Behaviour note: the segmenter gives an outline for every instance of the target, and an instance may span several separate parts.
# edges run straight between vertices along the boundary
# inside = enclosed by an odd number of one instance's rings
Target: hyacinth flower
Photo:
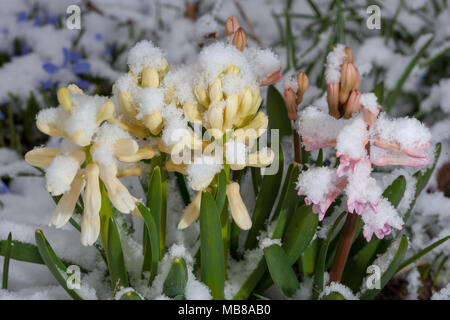
[[[187,206],[178,226],[182,230],[198,219],[201,199],[201,191],[208,188],[216,175],[225,167],[234,170],[241,170],[247,166],[260,167],[268,166],[273,162],[274,152],[266,147],[258,151],[254,151],[256,140],[267,130],[268,118],[264,113],[258,112],[261,102],[260,87],[271,83],[281,78],[278,59],[271,51],[245,47],[246,41],[245,33],[238,27],[237,20],[233,17],[227,20],[226,29],[227,36],[232,39],[229,44],[219,42],[203,48],[195,65],[169,71],[162,82],[169,88],[168,102],[176,105],[183,110],[186,118],[192,127],[200,126],[206,134],[202,137],[197,135],[193,137],[189,135],[174,144],[165,144],[161,150],[170,153],[171,159],[167,162],[169,171],[176,171],[187,175],[190,186],[198,192],[191,204]],[[227,195],[233,219],[240,228],[246,230],[251,227],[251,220],[241,197],[238,183],[228,183],[227,188]],[[176,161],[186,147],[201,152],[195,152],[184,161]],[[171,131],[164,131],[162,142],[166,143],[165,135]]]
[[[105,122],[114,116],[114,107],[109,99],[98,96],[86,96],[75,84],[68,87],[59,89],[57,95],[60,107],[42,110],[37,116],[37,126],[39,130],[48,135],[63,138],[59,148],[38,147],[28,152],[25,156],[25,160],[33,166],[45,168],[46,187],[52,196],[61,196],[55,209],[50,217],[50,224],[59,228],[65,225],[71,217],[79,197],[84,189],[83,199],[84,209],[81,225],[81,241],[83,245],[91,245],[97,240],[100,230],[100,219],[101,197],[100,180],[104,184],[110,200],[117,209],[124,213],[131,213],[140,216],[136,208],[137,199],[133,197],[117,177],[143,174],[142,165],[135,162],[153,157],[154,152],[149,150],[144,146],[140,147],[137,141],[127,132],[115,125]]]
[[[392,119],[383,113],[379,114],[381,109],[374,94],[370,93],[361,94],[357,89],[360,81],[358,71],[352,66],[353,56],[350,49],[339,45],[328,55],[326,74],[329,89],[327,93],[328,98],[329,114],[311,106],[302,111],[298,123],[298,130],[307,151],[328,147],[335,147],[340,166],[336,169],[312,168],[300,175],[298,184],[299,192],[307,197],[305,201],[316,204],[312,210],[318,214],[321,221],[329,206],[342,190],[347,196],[347,212],[361,215],[364,223],[363,234],[368,242],[374,233],[380,239],[391,232],[392,228],[401,229],[403,222],[394,209],[382,195],[382,191],[371,174],[372,166],[403,165],[416,167],[430,164],[425,152],[431,139],[431,135],[428,129],[416,119],[408,118]],[[311,180],[316,174],[324,178],[319,179],[328,185],[310,188]],[[341,72],[339,77],[335,74],[340,66]],[[341,82],[330,82],[337,78]],[[319,126],[323,130],[316,130]]]

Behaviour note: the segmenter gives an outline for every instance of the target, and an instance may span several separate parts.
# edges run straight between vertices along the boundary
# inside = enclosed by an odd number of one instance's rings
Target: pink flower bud
[[[327,100],[329,108],[329,114],[334,117],[338,119],[341,117],[339,110],[339,83],[335,82],[337,83],[331,83],[327,85]]]
[[[298,118],[297,111],[296,96],[292,88],[288,88],[284,90],[284,96],[289,118],[290,119],[295,121]]]

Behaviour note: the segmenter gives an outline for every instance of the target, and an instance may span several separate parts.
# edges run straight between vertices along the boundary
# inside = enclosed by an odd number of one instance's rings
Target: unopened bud
[[[331,83],[327,85],[327,100],[329,108],[329,114],[334,117],[338,119],[340,118],[339,105],[339,83],[335,82],[336,83]]]
[[[346,57],[345,60],[351,63],[355,62],[354,61],[354,58],[352,50],[348,47],[346,47],[345,50]]]
[[[242,28],[238,28],[238,29],[235,33],[232,44],[239,50],[243,52],[246,46],[247,38],[246,40],[246,35],[243,29]]]
[[[296,96],[293,89],[292,88],[288,88],[284,90],[284,96],[288,114],[289,119],[294,120],[296,120],[298,116],[297,113],[297,109]]]
[[[359,90],[353,90],[350,95],[348,100],[344,108],[344,118],[347,119],[351,118],[352,114],[356,113],[360,108],[359,99],[361,94]]]
[[[227,18],[225,25],[225,33],[227,37],[233,35],[240,27],[236,17],[234,15],[231,17]]]
[[[308,77],[307,77],[305,73],[301,72],[298,73],[297,81],[298,87],[296,101],[297,105],[298,105],[302,102],[304,93],[305,93],[308,87],[309,83]]]
[[[359,73],[354,66],[353,63],[345,62],[342,65],[340,81],[339,99],[339,103],[344,104],[347,100],[351,91],[359,87]]]

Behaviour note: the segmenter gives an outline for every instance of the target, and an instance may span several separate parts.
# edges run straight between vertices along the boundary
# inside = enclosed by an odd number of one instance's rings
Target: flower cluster
[[[430,164],[425,151],[429,145],[431,135],[428,129],[416,119],[410,118],[392,119],[382,112],[374,93],[360,93],[358,89],[360,84],[359,72],[353,65],[353,56],[349,48],[339,45],[327,56],[326,79],[328,84],[327,97],[329,114],[313,106],[309,106],[302,111],[298,123],[298,130],[307,151],[328,147],[335,147],[339,163],[338,168],[319,167],[310,169],[301,173],[298,182],[299,194],[306,196],[305,202],[313,205],[313,211],[318,214],[321,221],[327,210],[339,194],[344,191],[347,197],[347,208],[349,213],[356,213],[361,216],[364,223],[363,232],[368,242],[374,233],[380,239],[391,232],[392,228],[401,229],[403,222],[393,206],[382,195],[382,191],[376,180],[371,176],[372,166],[403,165],[416,167]]]
[[[190,186],[198,192],[191,204],[187,207],[178,227],[185,228],[198,218],[202,191],[210,186],[215,175],[223,169],[241,170],[246,166],[260,167],[270,165],[274,157],[273,152],[267,148],[256,151],[256,140],[267,130],[268,118],[264,113],[258,111],[261,103],[260,86],[270,84],[280,78],[280,66],[277,58],[271,51],[254,48],[246,48],[245,34],[239,26],[233,31],[229,31],[230,20],[236,27],[237,21],[234,17],[227,20],[227,32],[229,43],[217,42],[201,50],[197,61],[193,65],[169,66],[163,52],[149,41],[141,41],[132,48],[128,56],[129,72],[124,74],[114,83],[111,97],[85,95],[79,87],[73,84],[58,90],[59,107],[42,110],[37,116],[37,128],[47,135],[62,138],[61,146],[57,148],[39,147],[27,153],[24,159],[32,165],[45,168],[47,190],[54,196],[61,196],[49,223],[61,228],[70,218],[82,193],[84,208],[82,223],[81,243],[91,245],[97,240],[100,230],[101,191],[104,185],[110,200],[117,210],[141,216],[136,206],[137,201],[120,181],[118,177],[142,175],[146,167],[144,160],[160,156],[168,171],[175,171],[187,175]],[[226,191],[231,213],[237,224],[243,229],[251,228],[251,220],[240,195],[238,184],[229,182]]]

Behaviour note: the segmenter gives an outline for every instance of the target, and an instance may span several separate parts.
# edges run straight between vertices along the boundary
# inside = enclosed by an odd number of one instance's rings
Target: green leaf
[[[267,112],[269,120],[269,129],[278,129],[280,139],[285,136],[288,136],[292,134],[292,128],[290,119],[288,117],[287,109],[283,97],[277,89],[273,86],[269,86],[267,93]]]
[[[450,239],[450,236],[447,236],[433,243],[422,250],[420,251],[416,254],[402,263],[399,267],[397,271],[398,271],[413,263],[419,259],[432,250],[445,242]]]
[[[177,184],[179,188],[181,195],[183,199],[185,207],[191,203],[191,200],[187,185],[186,178],[185,176],[180,173],[176,172],[175,171],[176,181],[177,179]]]
[[[364,291],[360,297],[361,300],[371,300],[375,298],[375,297],[395,274],[399,267],[408,247],[408,241],[406,237],[407,236],[403,236],[401,240],[398,248],[395,254],[388,267],[381,277],[380,282],[380,288],[378,289],[375,288]]]
[[[16,240],[11,240],[12,248],[10,258],[20,261],[39,264],[45,264],[41,257],[38,248],[33,244],[23,242]],[[8,240],[0,240],[0,255],[5,256],[7,250],[8,244]]]
[[[121,244],[120,235],[115,221],[113,217],[111,217],[109,222],[108,241],[107,259],[109,268],[109,274],[114,288],[118,285],[124,287],[129,287],[128,276],[126,270],[124,257]]]
[[[347,216],[347,212],[342,212],[336,220],[328,233],[327,238],[322,241],[316,266],[314,281],[314,297],[317,299],[320,293],[323,289],[325,267],[328,248],[335,235],[337,229],[342,219]]]
[[[120,297],[120,300],[142,300],[142,299],[136,292],[132,291],[129,291],[125,293]]]
[[[9,264],[11,256],[12,242],[12,237],[11,232],[9,232],[7,240],[7,244],[4,257],[3,273],[2,280],[2,289],[7,289],[8,287]]]
[[[300,259],[301,270],[303,275],[311,276],[314,272],[316,264],[316,262],[318,254],[319,243],[319,239],[316,238],[304,251],[304,252]]]
[[[200,221],[201,259],[201,280],[209,287],[213,299],[217,300],[224,299],[224,283],[225,279],[224,260],[222,236],[220,218],[215,202],[212,196],[209,192],[204,191],[202,195],[200,211]]]
[[[400,77],[393,91],[390,95],[388,100],[386,104],[386,111],[388,114],[391,110],[398,96],[399,95],[404,84],[405,83],[414,67],[418,62],[421,57],[425,52],[435,37],[433,36],[423,45],[410,62]]]
[[[283,174],[283,167],[284,165],[282,148],[280,144],[279,154],[275,156],[274,161],[279,161],[279,168],[277,173],[273,175],[264,175],[261,187],[257,197],[252,217],[252,228],[249,230],[245,244],[245,249],[253,249],[257,244],[257,236],[263,227],[266,220],[269,216],[271,212],[278,194]]]
[[[222,169],[220,173],[218,175],[218,187],[216,197],[216,204],[218,212],[222,212],[226,199],[226,192],[227,180],[228,180],[224,169]]]
[[[66,267],[62,262],[56,255],[41,230],[37,229],[35,233],[35,241],[42,259],[58,282],[69,295],[74,299],[78,300],[82,300],[81,296],[74,290],[68,288],[66,280],[67,278],[67,271]]]
[[[318,215],[312,212],[312,207],[303,205],[297,209],[290,221],[283,239],[283,247],[291,265],[297,260],[298,260],[303,252],[308,246],[315,235],[318,222]]]
[[[161,259],[164,249],[164,243],[161,229],[162,223],[163,201],[163,188],[162,183],[161,170],[159,166],[155,166],[150,180],[148,189],[147,198],[147,207],[150,208],[150,212],[156,224],[157,230],[157,236],[159,240],[160,246],[159,253],[160,251],[160,257]]]
[[[171,267],[165,280],[163,286],[163,292],[167,297],[172,298],[178,297],[185,300],[185,289],[188,279],[188,273],[185,261],[183,258],[175,258],[172,263]]]
[[[283,249],[277,244],[274,244],[264,249],[264,254],[270,274],[276,286],[285,297],[290,297],[297,291],[299,287],[299,283],[295,274],[292,268],[288,257]]]
[[[157,234],[157,227],[152,215],[148,209],[142,203],[137,203],[137,206],[140,212],[143,217],[146,230],[147,239],[148,241],[144,242],[147,244],[144,250],[144,260],[142,268],[143,272],[150,271],[150,275],[148,284],[150,286],[157,273],[160,254],[159,249],[159,242]]]
[[[273,234],[273,238],[281,238],[291,216],[299,202],[300,197],[297,195],[296,184],[300,170],[298,163],[293,162],[288,168],[277,206],[277,207],[272,218],[272,220],[278,219],[276,227]]]
[[[381,82],[377,84],[373,90],[373,92],[377,98],[378,102],[381,103],[384,101],[384,82]]]
[[[236,294],[233,298],[233,300],[243,300],[248,299],[248,298],[255,288],[260,280],[263,276],[265,273],[267,269],[267,265],[265,259],[261,259],[258,263],[256,267],[245,281],[244,283]]]

